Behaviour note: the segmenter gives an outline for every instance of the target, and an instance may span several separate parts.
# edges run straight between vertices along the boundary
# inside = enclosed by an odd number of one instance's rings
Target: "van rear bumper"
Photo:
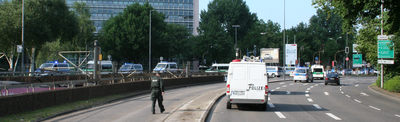
[[[241,104],[263,104],[267,103],[267,100],[268,96],[264,96],[266,97],[263,99],[229,99],[230,101],[230,103]]]

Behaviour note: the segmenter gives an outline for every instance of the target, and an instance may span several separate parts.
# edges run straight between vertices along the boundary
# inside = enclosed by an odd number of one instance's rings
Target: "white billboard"
[[[285,59],[285,64],[288,65],[295,65],[297,58],[297,44],[286,44],[285,47],[285,54],[286,52]]]
[[[266,63],[279,63],[279,48],[261,48],[260,51],[260,56],[262,60]]]

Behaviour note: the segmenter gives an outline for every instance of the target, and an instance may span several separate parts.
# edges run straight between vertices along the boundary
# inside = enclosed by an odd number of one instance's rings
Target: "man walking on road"
[[[158,101],[158,105],[160,109],[160,111],[162,114],[165,110],[163,104],[162,104],[164,92],[164,87],[163,82],[161,78],[159,73],[156,73],[156,75],[151,77],[151,95],[152,105],[152,109],[151,109],[153,114],[155,114],[155,104],[156,100]]]

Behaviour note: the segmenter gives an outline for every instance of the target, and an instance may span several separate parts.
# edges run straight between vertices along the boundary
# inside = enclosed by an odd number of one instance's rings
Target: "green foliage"
[[[400,76],[396,76],[390,79],[385,81],[384,84],[384,89],[385,89],[392,92],[400,92]]]
[[[64,61],[64,59],[59,56],[58,53],[60,51],[65,51],[76,50],[80,47],[78,47],[71,43],[73,42],[67,42],[61,43],[61,40],[57,40],[52,42],[47,42],[42,46],[41,51],[39,51],[37,56],[36,63],[36,67],[38,67],[43,63],[47,62],[48,61],[56,61],[54,60],[60,61]]]
[[[93,44],[94,38],[93,32],[95,31],[95,27],[93,21],[90,20],[91,15],[90,14],[89,9],[87,8],[85,3],[77,2],[76,1],[72,7],[74,13],[77,18],[78,24],[78,29],[79,29],[77,34],[72,41],[74,45],[75,45],[84,49],[85,46]]]
[[[249,8],[243,0],[215,0],[208,4],[208,11],[202,11],[200,16],[201,20],[199,27],[199,33],[201,37],[195,38],[200,42],[196,42],[199,44],[197,50],[200,54],[198,58],[206,59],[212,62],[227,62],[234,58],[234,50],[235,28],[232,27],[232,25],[240,25],[240,28],[237,29],[238,47],[244,52],[245,49],[254,46],[249,44],[249,40],[245,40],[246,36],[248,36],[250,31],[254,25],[257,20],[257,16],[249,11]]]

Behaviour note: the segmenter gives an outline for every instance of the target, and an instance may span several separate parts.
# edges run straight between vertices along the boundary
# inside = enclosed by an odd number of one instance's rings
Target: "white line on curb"
[[[362,102],[356,99],[353,100],[359,103],[363,103]]]
[[[369,95],[363,92],[361,93],[359,93],[365,96],[369,96]]]
[[[350,98],[350,96],[346,94],[345,96],[349,98]]]
[[[312,102],[314,101],[310,98],[308,98],[306,99],[310,102]]]
[[[275,112],[275,114],[280,118],[284,118],[282,119],[286,118],[281,112]]]
[[[275,108],[274,104],[270,103],[268,103],[268,106],[271,108]]]
[[[400,115],[396,114],[395,115],[396,117],[400,117]]]
[[[328,92],[324,92],[325,95],[329,95],[329,93]]]
[[[309,94],[305,94],[306,97],[309,97]]]
[[[379,111],[382,110],[378,108],[373,106],[369,106],[369,107]]]
[[[342,119],[336,116],[331,113],[327,113],[325,114],[336,120],[342,120]]]
[[[288,94],[288,95],[292,93],[289,91],[288,90],[286,94]]]
[[[317,104],[313,104],[314,107],[318,109],[323,109]]]

